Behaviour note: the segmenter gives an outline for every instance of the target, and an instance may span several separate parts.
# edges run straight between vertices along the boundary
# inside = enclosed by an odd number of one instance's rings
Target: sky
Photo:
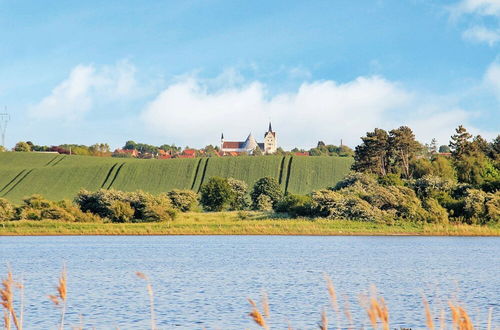
[[[462,123],[469,131],[491,140],[500,133],[500,0],[361,0],[295,1],[265,0],[106,1],[0,0],[0,106],[11,115],[6,134],[6,146],[11,147],[18,141],[28,140],[40,145],[109,143],[115,149],[129,140],[157,145],[166,144],[195,147],[219,144],[221,132],[229,140],[244,140],[250,132],[260,141],[271,120],[280,145],[286,149],[314,147],[319,140],[333,144],[343,143],[353,147],[361,142],[360,137],[377,127],[389,130],[404,125],[412,127],[419,141],[427,143],[436,138],[439,144],[447,144],[456,127]]]

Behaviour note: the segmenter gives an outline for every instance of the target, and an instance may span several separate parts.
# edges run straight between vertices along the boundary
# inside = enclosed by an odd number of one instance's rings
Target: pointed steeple
[[[269,122],[269,127],[268,132],[272,132],[272,129],[271,122]]]
[[[224,140],[224,136],[222,132],[221,135],[221,140]]]

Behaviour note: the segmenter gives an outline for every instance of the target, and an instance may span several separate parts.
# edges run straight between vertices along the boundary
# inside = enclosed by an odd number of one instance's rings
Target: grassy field
[[[419,224],[402,222],[396,225],[388,225],[357,221],[353,221],[318,219],[298,219],[272,218],[272,215],[262,212],[236,212],[202,213],[193,212],[180,214],[176,220],[166,223],[130,223],[124,224],[102,223],[76,223],[57,221],[14,221],[0,222],[0,236],[5,235],[427,235],[450,236],[500,236],[500,226],[492,227],[464,225],[443,225]]]
[[[95,190],[101,188],[128,191],[142,190],[153,193],[167,192],[175,188],[199,190],[200,186],[212,176],[231,177],[245,181],[250,187],[260,178],[267,176],[276,178],[284,190],[293,193],[305,193],[335,185],[340,179],[346,175],[353,161],[351,158],[331,157],[292,157],[274,156],[207,158],[190,159],[148,160],[51,154],[47,153],[26,153],[4,152],[0,154],[0,198],[5,198],[15,203],[19,203],[25,197],[35,194],[40,194],[50,200],[72,199],[80,189]]]

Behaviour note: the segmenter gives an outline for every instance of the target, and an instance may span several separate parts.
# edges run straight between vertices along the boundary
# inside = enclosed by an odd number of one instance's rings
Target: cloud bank
[[[79,65],[72,69],[68,78],[55,87],[48,96],[43,99],[37,104],[30,107],[29,114],[32,118],[43,119],[57,119],[69,121],[80,119],[84,114],[92,109],[95,104],[123,98],[128,98],[134,95],[137,86],[135,78],[135,67],[126,61],[122,61],[113,66],[106,66],[99,69],[92,65]]]
[[[279,144],[287,148],[298,146],[314,146],[318,140],[336,144],[342,139],[344,143],[353,146],[360,143],[359,137],[377,127],[389,129],[404,125],[412,127],[423,142],[436,138],[442,143],[446,143],[454,128],[467,121],[471,113],[440,100],[425,103],[423,95],[409,91],[398,84],[378,76],[358,77],[358,78],[345,84],[329,80],[304,83],[294,92],[268,96],[266,85],[257,81],[242,85],[213,90],[207,81],[192,77],[186,78],[167,87],[151,102],[145,108],[141,115],[143,121],[155,134],[181,141],[190,141],[198,145],[217,144],[221,131],[227,139],[244,139],[250,131],[261,140],[269,119],[273,122],[273,126],[278,133]]]

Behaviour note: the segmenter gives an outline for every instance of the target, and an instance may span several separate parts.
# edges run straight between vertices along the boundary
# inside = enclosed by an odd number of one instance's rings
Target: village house
[[[277,142],[276,133],[272,129],[271,123],[269,123],[268,131],[264,135],[264,143],[258,143],[252,135],[251,132],[245,141],[225,141],[223,133],[221,136],[221,146],[220,150],[223,155],[243,154],[253,154],[257,147],[265,154],[274,154],[277,150]]]

